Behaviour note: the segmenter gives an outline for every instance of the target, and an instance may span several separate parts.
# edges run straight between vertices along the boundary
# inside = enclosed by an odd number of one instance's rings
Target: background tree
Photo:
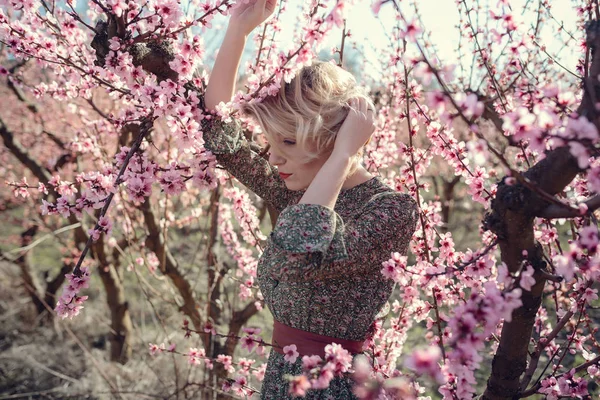
[[[278,216],[219,167],[203,146],[203,94],[207,80],[205,36],[216,14],[228,12],[230,1],[181,4],[174,1],[92,1],[87,4],[7,1],[0,11],[0,74],[4,76],[3,97],[11,99],[0,113],[4,187],[3,213],[17,228],[2,257],[19,265],[25,289],[39,313],[54,306],[59,316],[74,320],[62,328],[75,327],[92,307],[81,308],[94,295],[96,273],[103,284],[110,322],[111,360],[129,364],[121,369],[93,360],[106,388],[116,397],[139,396],[141,392],[176,397],[248,396],[257,391],[264,370],[271,323],[253,279],[269,226]],[[382,76],[357,75],[370,87],[378,109],[378,128],[366,152],[365,167],[383,176],[391,186],[415,196],[420,208],[419,227],[413,238],[410,259],[393,253],[380,272],[397,283],[398,289],[373,326],[366,357],[356,358],[357,394],[360,398],[438,396],[457,398],[509,399],[533,396],[588,398],[597,392],[598,365],[597,292],[600,268],[595,210],[598,206],[598,107],[600,63],[598,52],[600,8],[594,0],[575,4],[581,19],[565,33],[565,45],[584,38],[578,70],[570,71],[548,52],[540,40],[544,27],[558,28],[549,2],[525,2],[521,11],[502,0],[496,4],[459,1],[461,43],[457,51],[472,62],[444,63],[421,19],[417,2],[374,1],[371,10],[383,20],[388,12],[394,20],[378,59],[362,59],[362,73],[375,63]],[[343,16],[353,1],[314,1],[295,5],[281,2],[274,18],[255,32],[255,57],[244,65],[246,77],[232,103],[218,108],[219,117],[226,122],[238,104],[275,93],[282,78],[288,80],[322,49],[325,38],[336,36],[341,44],[330,51],[336,63],[343,65],[350,48],[358,52]],[[301,376],[290,378],[292,392],[302,396],[323,371],[347,369],[352,357],[332,346],[329,357]],[[54,233],[56,260],[44,284],[34,282],[46,267],[31,260],[44,250],[34,236]],[[285,49],[277,40],[285,15],[298,15],[293,45]],[[157,378],[149,383],[133,382],[127,390],[114,381],[127,375],[126,370],[152,371]],[[262,134],[253,121],[242,119],[245,134],[264,155]],[[146,343],[156,360],[133,361],[132,349]],[[55,296],[67,266],[69,270],[59,298]],[[482,226],[464,226],[476,216],[483,220]],[[532,24],[517,22],[519,14],[531,16]],[[406,342],[417,343],[417,348],[403,353]],[[460,199],[461,207],[451,211],[451,201]],[[163,368],[168,357],[173,368]]]

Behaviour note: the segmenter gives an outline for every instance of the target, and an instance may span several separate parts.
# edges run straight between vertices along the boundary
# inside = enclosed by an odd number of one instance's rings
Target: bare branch
[[[540,217],[549,219],[564,218],[573,218],[592,213],[596,209],[600,208],[600,195],[597,195],[589,199],[584,202],[585,206],[583,210],[576,208],[567,209],[562,207],[559,207],[553,204],[550,205],[540,213]]]

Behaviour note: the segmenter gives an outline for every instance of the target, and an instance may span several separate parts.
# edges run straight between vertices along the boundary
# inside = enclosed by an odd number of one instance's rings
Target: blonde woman
[[[389,259],[392,251],[405,255],[416,224],[417,208],[413,199],[386,186],[380,177],[371,175],[359,162],[363,147],[374,131],[374,107],[367,95],[357,87],[353,76],[335,65],[324,62],[315,62],[310,66],[304,67],[288,85],[283,81],[279,93],[259,103],[247,103],[241,111],[260,125],[270,146],[268,161],[260,156],[242,133],[237,122],[226,124],[216,119],[203,122],[205,145],[217,158],[218,162],[240,181],[281,213],[258,264],[257,279],[264,299],[274,318],[273,343],[262,387],[261,399],[289,399],[289,384],[284,375],[302,375],[302,356],[317,354],[324,358],[326,344],[339,343],[353,354],[360,353],[368,331],[378,313],[391,294],[394,282],[381,275],[381,263]],[[211,111],[221,101],[230,101],[243,48],[250,32],[271,15],[277,0],[251,0],[247,5],[242,3],[232,12],[226,34],[211,74],[205,97],[205,107]],[[351,375],[334,378],[327,389],[308,390],[308,399],[353,399]],[[282,348],[295,343],[300,356],[294,363],[285,361]]]

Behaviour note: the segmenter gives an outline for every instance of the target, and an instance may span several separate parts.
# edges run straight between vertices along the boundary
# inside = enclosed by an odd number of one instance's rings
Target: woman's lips
[[[280,177],[285,180],[286,179],[293,174],[289,174],[279,173]]]

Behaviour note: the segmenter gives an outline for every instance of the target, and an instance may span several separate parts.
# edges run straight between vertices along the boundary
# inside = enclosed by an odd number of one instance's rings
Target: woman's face
[[[279,150],[272,146],[270,146],[269,163],[277,168],[288,189],[294,191],[299,191],[307,188],[323,165],[328,160],[328,155],[323,155],[307,163],[306,160],[308,155],[307,151],[302,150],[300,146],[290,139],[277,138]],[[314,143],[309,139],[307,146],[310,151],[316,150]]]

